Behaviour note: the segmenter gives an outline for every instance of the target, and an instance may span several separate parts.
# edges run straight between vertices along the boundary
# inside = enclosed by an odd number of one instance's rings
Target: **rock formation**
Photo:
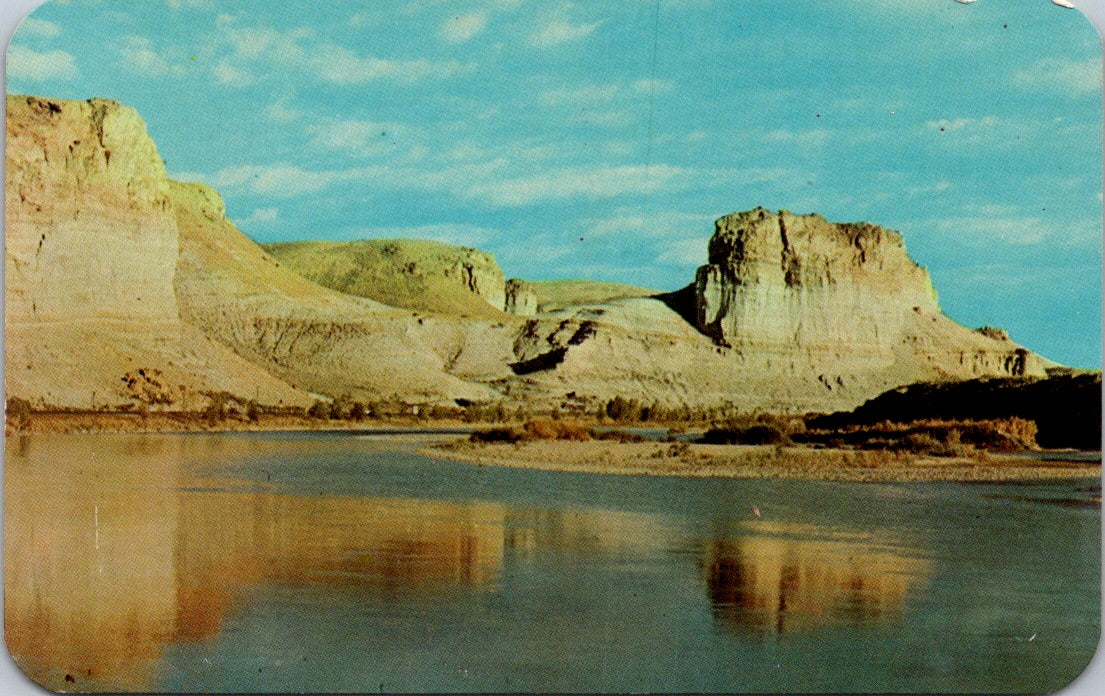
[[[708,249],[709,264],[699,268],[694,286],[697,328],[720,344],[744,354],[778,354],[819,365],[858,363],[870,369],[895,362],[897,353],[915,348],[927,354],[920,357],[954,374],[954,363],[989,374],[1042,375],[1046,363],[1010,341],[1005,333],[988,327],[974,333],[949,321],[941,312],[928,273],[909,258],[899,234],[868,223],[830,223],[818,215],[794,215],[784,210],[775,214],[762,208],[720,217]]]
[[[202,392],[227,390],[259,396],[271,402],[296,401],[296,391],[203,337],[181,321],[173,288],[179,238],[164,167],[138,113],[111,100],[73,102],[9,96],[7,100],[6,198],[5,357],[7,394],[27,397],[37,403],[89,407],[130,402],[130,373],[156,369],[171,386],[176,407],[200,407],[205,401]]]
[[[171,182],[137,112],[109,100],[76,102],[11,96],[7,97],[6,393],[43,405],[80,407],[140,404],[176,409],[199,408],[220,392],[267,403],[308,404],[321,397],[424,403],[494,402],[587,408],[618,395],[671,405],[708,406],[726,404],[740,409],[827,410],[851,408],[890,388],[921,381],[1041,374],[1048,363],[994,330],[970,331],[941,315],[926,272],[909,260],[898,234],[870,225],[834,225],[820,218],[759,210],[723,217],[709,246],[709,261],[688,290],[662,295],[642,288],[591,283],[507,283],[491,255],[475,250],[410,240],[278,245],[269,254],[230,224],[220,195],[205,185]]]
[[[795,216],[783,210],[777,215],[760,208],[719,218],[708,251],[709,264],[698,269],[696,280],[697,328],[721,343],[740,348],[776,348],[789,345],[826,349],[841,345],[881,354],[890,348],[897,340],[912,311],[933,314],[940,311],[927,272],[909,259],[898,234],[870,224],[833,224],[816,215]]]
[[[518,316],[531,316],[537,313],[538,305],[538,296],[532,285],[518,278],[512,278],[505,283],[505,311]]]

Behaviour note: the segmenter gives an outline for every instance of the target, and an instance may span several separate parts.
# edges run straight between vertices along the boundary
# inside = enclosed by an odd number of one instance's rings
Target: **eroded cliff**
[[[617,395],[665,404],[789,410],[850,408],[887,389],[919,381],[1040,374],[1046,363],[996,330],[970,331],[941,314],[927,274],[909,259],[898,234],[871,225],[836,225],[815,217],[757,210],[723,217],[709,246],[709,260],[690,289],[665,295],[626,286],[600,290],[577,283],[538,311],[549,286],[506,281],[491,255],[475,250],[403,240],[379,240],[350,248],[320,242],[288,247],[276,259],[230,224],[220,195],[204,185],[171,182],[137,112],[111,101],[74,102],[10,96],[7,101],[7,392],[42,404],[77,407],[148,403],[174,409],[202,408],[211,396],[222,392],[267,403],[306,404],[321,396],[420,403],[494,402],[588,409]]]

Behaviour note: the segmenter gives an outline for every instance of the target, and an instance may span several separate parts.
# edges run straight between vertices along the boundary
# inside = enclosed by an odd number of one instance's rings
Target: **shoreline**
[[[463,434],[475,429],[495,425],[483,423],[474,424],[456,420],[422,420],[398,417],[390,419],[367,418],[362,420],[325,420],[289,414],[262,414],[255,420],[236,418],[208,419],[191,413],[158,412],[142,414],[125,413],[35,412],[24,426],[16,428],[6,423],[5,436],[10,437],[21,435],[82,433],[87,434],[138,433],[161,434],[188,433],[279,432],[299,432],[384,431],[417,429],[453,431],[457,434]]]
[[[455,438],[417,450],[422,455],[479,465],[594,474],[710,478],[743,478],[873,482],[944,481],[974,482],[1090,478],[1101,478],[1100,454],[1095,462],[1062,460],[1062,451],[1055,451],[1056,459],[1047,459],[1047,451],[1034,456],[980,452],[976,456],[941,457],[901,452],[764,445],[724,445],[651,441],[644,442],[537,440],[514,443],[474,443],[460,437],[466,433],[503,424],[409,418],[350,420],[322,420],[287,414],[262,414],[254,421],[232,418],[213,421],[190,414],[163,413],[129,414],[38,412],[21,428],[6,427],[6,437],[49,434],[158,434],[276,432],[432,434]]]
[[[570,442],[558,439],[517,443],[475,443],[458,441],[422,448],[420,454],[485,466],[502,466],[553,471],[618,475],[819,480],[869,482],[946,481],[972,482],[1082,478],[1101,478],[1101,463],[1036,459],[1016,455],[987,453],[976,458],[924,456],[875,450],[854,450],[744,445],[676,445],[658,442],[618,443],[607,441]]]

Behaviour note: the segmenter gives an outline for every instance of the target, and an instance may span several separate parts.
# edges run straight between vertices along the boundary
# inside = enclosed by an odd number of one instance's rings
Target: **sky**
[[[173,178],[210,183],[226,198],[229,218],[257,242],[415,236],[492,251],[507,276],[530,279],[587,278],[674,290],[692,281],[718,216],[759,206],[822,214],[833,221],[870,221],[902,232],[911,257],[930,271],[946,314],[967,326],[998,325],[1027,347],[1066,365],[1101,367],[1102,174],[1101,47],[1099,34],[1083,15],[1042,0],[695,0],[497,0],[395,0],[390,2],[230,0],[49,0],[20,25],[7,51],[7,92],[76,99],[112,97],[139,110]]]

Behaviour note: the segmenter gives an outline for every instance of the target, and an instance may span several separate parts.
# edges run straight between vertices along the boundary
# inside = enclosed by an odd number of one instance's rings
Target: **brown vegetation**
[[[853,425],[838,429],[810,430],[795,437],[803,443],[837,447],[846,446],[868,449],[882,449],[940,456],[969,456],[977,450],[1007,452],[1039,449],[1036,440],[1037,428],[1035,422],[1021,418],[1009,418],[982,420],[949,420],[929,419],[898,423],[886,421],[872,425]]]

